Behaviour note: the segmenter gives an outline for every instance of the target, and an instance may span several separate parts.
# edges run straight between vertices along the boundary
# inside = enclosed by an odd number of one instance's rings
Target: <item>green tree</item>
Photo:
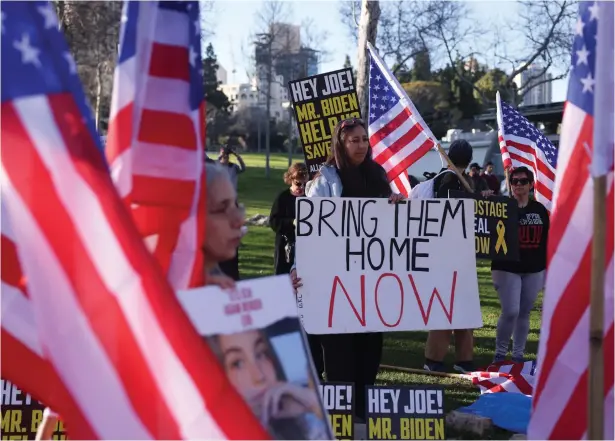
[[[218,143],[218,139],[228,125],[230,109],[230,103],[227,96],[219,89],[220,83],[217,78],[217,73],[219,66],[213,46],[210,42],[206,48],[205,56],[203,59],[203,75],[204,95],[206,103],[207,138],[210,145],[214,145]]]
[[[440,138],[446,134],[446,131],[449,127],[450,112],[451,108],[448,94],[446,88],[441,83],[434,81],[414,81],[402,84],[402,86],[407,93],[420,114],[435,136]]]
[[[488,70],[475,84],[476,89],[474,93],[475,98],[480,99],[482,94],[483,99],[492,102],[496,102],[496,94],[499,90],[502,99],[510,103],[518,103],[515,83],[512,83],[512,87],[509,86],[508,75],[500,69],[496,69]]]
[[[418,53],[414,56],[414,64],[411,70],[411,75],[412,81],[430,81],[432,78],[431,65],[429,51],[425,49],[425,50]]]
[[[353,75],[356,82],[357,76],[357,71],[353,66],[349,55],[347,53],[344,63],[343,68],[352,68],[353,70]]]

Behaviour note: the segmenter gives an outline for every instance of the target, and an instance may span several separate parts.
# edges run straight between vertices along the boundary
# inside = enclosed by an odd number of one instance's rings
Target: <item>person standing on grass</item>
[[[530,324],[530,314],[539,292],[544,288],[547,259],[547,241],[550,223],[548,211],[540,202],[530,199],[530,194],[534,181],[533,172],[526,167],[518,167],[511,172],[509,179],[513,195],[519,205],[519,261],[492,261],[491,267],[493,283],[500,300],[501,312],[497,325],[495,362],[503,361],[507,357],[511,336],[513,340],[512,361],[522,363]]]
[[[284,181],[289,188],[280,193],[273,203],[269,218],[269,225],[276,234],[275,238],[274,261],[274,271],[276,275],[290,273],[295,257],[295,208],[296,198],[304,196],[306,184],[309,178],[308,167],[303,163],[295,163],[284,173]],[[316,369],[321,378],[324,371],[323,353],[319,335],[306,334]]]
[[[454,369],[461,372],[470,372],[474,370],[473,357],[473,329],[463,329],[459,330],[437,330],[429,331],[426,344],[424,370],[439,372],[445,372],[444,360],[448,351],[451,334],[454,334],[456,358]],[[442,169],[434,178],[433,188],[436,198],[448,198],[451,190],[468,192],[450,165],[448,169]],[[456,140],[451,143],[448,153],[449,158],[462,176],[472,159],[473,153],[472,146],[465,140]],[[481,195],[488,196],[493,193],[489,190],[482,190]]]
[[[325,164],[311,181],[307,184],[306,193],[307,197],[345,197],[368,198],[388,198],[392,203],[404,200],[402,195],[392,193],[385,170],[372,159],[366,124],[356,117],[339,122],[332,135],[331,153]],[[323,349],[326,380],[330,382],[350,382],[355,384],[356,401],[355,413],[359,422],[365,419],[365,410],[366,404],[365,385],[374,385],[379,368],[382,353],[383,339],[382,333],[326,334],[320,336]],[[302,285],[294,264],[291,276],[295,290]]]
[[[220,151],[218,159],[219,164],[227,170],[233,186],[237,193],[238,175],[246,171],[246,165],[240,155],[236,153],[234,149],[228,146],[224,146]],[[220,267],[226,275],[237,281],[239,278],[239,261],[238,257],[239,251],[238,247],[233,258],[227,261],[220,262]],[[230,156],[231,154],[235,156],[239,165],[230,162]]]

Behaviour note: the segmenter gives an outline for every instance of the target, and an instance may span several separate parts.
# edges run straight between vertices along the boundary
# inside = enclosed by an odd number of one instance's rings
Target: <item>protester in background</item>
[[[307,184],[306,193],[307,197],[342,197],[387,198],[394,203],[404,199],[400,194],[392,194],[385,170],[372,159],[366,125],[361,119],[353,118],[339,122],[333,133],[331,145],[331,155],[312,181]],[[379,368],[382,353],[383,333],[358,333],[356,334],[332,334],[320,335],[324,353],[325,371],[327,382],[350,382],[355,384],[356,401],[355,412],[359,421],[364,420],[366,403],[365,386],[374,384]],[[303,285],[293,265],[291,275],[295,289]]]
[[[309,178],[307,166],[303,163],[292,164],[284,175],[284,182],[291,187],[278,195],[272,207],[269,219],[269,225],[275,232],[274,267],[276,275],[289,273],[295,258],[295,208],[296,198],[305,195],[305,186]],[[323,353],[319,335],[306,334],[316,369],[321,378],[324,371]]]
[[[413,188],[420,183],[418,179],[415,176],[411,175],[408,172],[408,178],[411,188]]]
[[[246,168],[245,163],[242,158],[231,146],[225,146],[220,149],[218,160],[220,164],[226,168],[228,172],[235,191],[237,191],[238,179],[238,175],[245,172]],[[238,164],[230,162],[230,155],[234,155],[236,157]]]
[[[265,332],[258,329],[231,334],[217,335],[206,338],[208,343],[220,361],[230,382],[239,393],[274,439],[327,439],[327,425],[321,412],[317,389],[299,385],[287,381],[281,362]]]
[[[485,179],[480,175],[481,168],[478,163],[472,163],[470,166],[469,176],[471,180],[471,183],[475,193],[481,193],[490,189]]]
[[[51,440],[57,424],[59,420],[59,415],[52,411],[50,408],[46,407],[43,412],[43,418],[37,429],[35,440],[37,441],[42,440]]]
[[[512,361],[522,363],[530,324],[530,313],[539,292],[544,287],[547,258],[547,241],[550,223],[548,211],[540,202],[530,199],[530,192],[534,182],[533,172],[526,167],[518,167],[511,172],[509,180],[512,188],[512,194],[519,206],[519,261],[492,261],[491,267],[493,283],[500,299],[501,311],[497,326],[495,362],[504,360],[508,352],[511,336],[513,340]]]
[[[499,195],[500,191],[500,184],[501,186],[500,180],[494,173],[494,164],[490,161],[485,165],[485,169],[482,175],[483,178],[487,184],[488,188],[493,191],[493,195]]]
[[[284,175],[284,182],[290,187],[281,192],[275,200],[271,209],[269,220],[269,225],[276,234],[275,240],[274,261],[275,274],[289,274],[294,260],[295,230],[294,222],[295,220],[295,205],[297,197],[304,196],[305,192],[305,186],[309,177],[307,166],[303,163],[295,163],[288,168]]]
[[[473,356],[473,330],[468,329],[460,330],[441,330],[429,331],[426,345],[424,370],[440,372],[445,372],[444,360],[448,351],[451,334],[454,333],[456,358],[454,369],[461,372],[474,371]],[[433,187],[436,198],[448,198],[450,190],[467,191],[450,165],[448,169],[442,169],[434,179]],[[464,172],[472,160],[473,150],[471,145],[465,140],[456,140],[451,143],[448,153],[449,158],[464,179],[468,179]],[[484,190],[481,195],[486,196],[490,195],[492,191]]]
[[[237,194],[227,170],[220,165],[207,163],[206,165],[207,209],[205,242],[203,248],[205,270],[207,274],[208,284],[217,284],[224,288],[234,287],[236,279],[228,276],[221,268],[221,262],[227,262],[234,258],[244,233],[245,213],[244,207],[237,202]]]
[[[218,161],[223,167],[225,167],[230,177],[233,186],[236,192],[237,191],[238,179],[238,175],[242,173],[247,169],[244,162],[240,155],[236,153],[234,149],[229,146],[225,146],[220,149],[220,153]],[[220,263],[220,267],[224,272],[228,276],[235,280],[239,280],[239,259],[238,257],[239,251],[238,247],[232,259]],[[234,155],[238,161],[239,165],[230,162],[230,155]]]

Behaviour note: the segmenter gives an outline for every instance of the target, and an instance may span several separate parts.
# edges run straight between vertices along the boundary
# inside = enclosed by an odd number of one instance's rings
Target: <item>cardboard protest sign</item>
[[[517,261],[519,257],[518,224],[518,206],[515,200],[507,197],[492,196],[485,198],[479,195],[458,191],[451,190],[448,195],[452,198],[470,198],[475,200],[475,229],[476,257],[496,260]]]
[[[303,148],[306,162],[311,179],[330,154],[331,136],[336,125],[339,121],[353,117],[360,118],[360,111],[352,69],[348,68],[340,70],[321,74],[289,82],[289,94],[292,101],[299,133]]]
[[[43,418],[44,405],[38,401],[33,399],[30,395],[23,392],[9,381],[4,380],[0,380],[2,389],[1,424],[2,439],[19,440],[31,440],[35,439],[37,430]],[[58,421],[53,436],[53,440],[63,440],[67,439],[62,421]]]
[[[324,382],[319,385],[319,389],[324,406],[328,413],[334,436],[339,440],[354,440],[354,424],[353,420],[354,408],[354,383],[342,383]]]
[[[443,403],[444,393],[442,388],[436,386],[430,387],[392,386],[367,386],[366,418],[367,422],[367,439],[428,440],[445,440],[445,432],[444,407]]]
[[[316,334],[479,328],[482,324],[478,287],[474,241],[474,202],[467,199],[433,199],[410,200],[397,204],[391,204],[385,199],[339,198],[296,198],[296,260],[298,276],[302,278],[303,287],[298,290],[297,303],[306,332]]]
[[[288,274],[239,282],[234,290],[223,290],[215,286],[211,286],[177,292],[178,298],[199,333],[203,336],[219,359],[230,381],[274,439],[333,439],[331,427],[317,388],[318,380],[310,354],[306,338],[297,315],[297,310],[293,292]]]

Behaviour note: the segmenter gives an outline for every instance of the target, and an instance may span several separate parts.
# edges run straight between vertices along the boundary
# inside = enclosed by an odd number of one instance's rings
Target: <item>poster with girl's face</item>
[[[307,344],[297,313],[295,298],[287,275],[238,282],[235,290],[223,290],[217,287],[207,287],[177,292],[179,299],[194,325],[217,356],[230,381],[274,439],[334,439],[327,414],[318,391],[318,381]]]

